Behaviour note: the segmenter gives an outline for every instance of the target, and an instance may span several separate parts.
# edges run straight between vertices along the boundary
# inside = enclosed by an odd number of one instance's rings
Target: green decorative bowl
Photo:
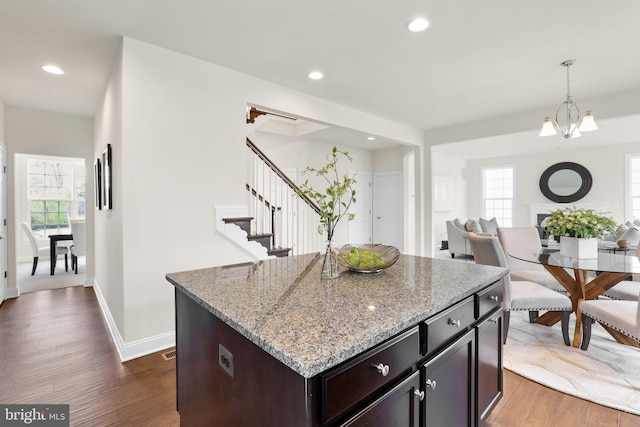
[[[393,246],[378,244],[372,244],[352,245],[348,244],[340,248],[338,255],[338,261],[341,266],[355,272],[366,273],[377,273],[393,265],[398,259],[400,254],[398,249]]]

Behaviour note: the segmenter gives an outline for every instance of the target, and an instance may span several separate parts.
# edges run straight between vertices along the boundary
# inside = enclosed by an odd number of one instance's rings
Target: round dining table
[[[523,261],[541,265],[565,288],[572,303],[572,309],[576,314],[576,321],[572,346],[578,347],[580,343],[581,318],[579,304],[582,300],[590,300],[595,299],[619,282],[628,278],[635,274],[640,274],[640,260],[638,256],[628,256],[623,254],[604,251],[598,252],[598,257],[591,259],[580,259],[562,256],[559,249],[543,248],[539,250],[522,250],[509,252],[509,256]],[[536,323],[551,326],[560,321],[560,312],[550,311],[536,319]],[[607,330],[617,341],[621,342],[625,338],[617,336],[615,331]]]

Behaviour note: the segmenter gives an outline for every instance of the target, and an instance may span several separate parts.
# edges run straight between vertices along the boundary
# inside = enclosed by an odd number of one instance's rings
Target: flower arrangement
[[[315,190],[307,180],[300,185],[300,193],[305,195],[315,201],[320,209],[320,225],[318,231],[321,235],[326,230],[328,242],[332,240],[335,228],[337,224],[343,216],[348,215],[348,219],[352,220],[355,215],[348,212],[350,205],[356,202],[356,191],[352,187],[356,182],[354,178],[350,177],[346,174],[340,175],[337,166],[340,157],[344,157],[351,163],[352,159],[347,151],[340,151],[334,146],[332,150],[330,161],[324,166],[318,169],[307,166],[303,173],[312,173],[326,181],[327,187],[322,191]]]
[[[579,209],[575,208],[562,208],[552,211],[549,216],[545,219],[544,224],[549,234],[557,236],[565,236],[579,238],[593,238],[602,237],[605,232],[615,232],[616,222],[611,218],[602,214],[597,213],[591,209]]]

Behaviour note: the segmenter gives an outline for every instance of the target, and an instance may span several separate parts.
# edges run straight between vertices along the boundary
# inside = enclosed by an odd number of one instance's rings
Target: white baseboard
[[[104,318],[107,323],[110,334],[118,352],[121,362],[125,362],[136,358],[157,352],[175,346],[176,338],[175,331],[143,339],[128,343],[124,342],[121,336],[104,298],[101,292],[100,287],[95,279],[91,279],[91,285],[93,287]]]

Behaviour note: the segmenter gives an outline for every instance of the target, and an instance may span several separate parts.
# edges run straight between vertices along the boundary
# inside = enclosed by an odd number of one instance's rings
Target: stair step
[[[223,218],[223,221],[227,224],[229,223],[238,225],[240,228],[248,234],[250,233],[250,222],[254,219],[251,217],[236,217],[232,218]]]
[[[268,250],[272,249],[271,248],[271,244],[272,236],[271,234],[263,234],[259,235],[248,235],[248,237],[247,237],[249,241],[255,241],[259,243],[263,246]]]
[[[285,257],[289,255],[289,250],[290,252],[291,248],[275,248],[268,250],[268,255],[273,255],[277,257]]]

